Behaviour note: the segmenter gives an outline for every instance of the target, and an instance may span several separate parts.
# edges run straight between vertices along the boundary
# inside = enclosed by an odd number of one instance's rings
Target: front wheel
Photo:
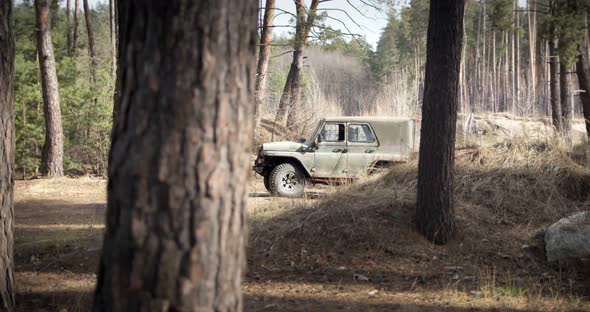
[[[269,176],[269,185],[270,191],[273,195],[278,196],[294,198],[303,196],[304,192],[305,176],[301,169],[289,163],[284,163],[275,167],[271,172]]]

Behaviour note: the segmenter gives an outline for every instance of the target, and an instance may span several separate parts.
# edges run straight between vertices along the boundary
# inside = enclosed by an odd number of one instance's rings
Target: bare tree
[[[295,114],[296,107],[299,106],[301,99],[301,79],[303,64],[303,50],[307,43],[310,30],[313,25],[320,0],[312,0],[311,6],[307,10],[303,0],[294,0],[296,7],[296,14],[297,18],[294,45],[293,58],[278,107],[276,118],[276,122],[280,124],[284,124],[287,118],[288,114]]]
[[[418,230],[424,234],[428,240],[438,244],[444,244],[452,238],[455,232],[454,205],[453,197],[454,175],[454,153],[456,130],[458,92],[463,36],[463,19],[465,4],[464,0],[431,0],[429,22],[427,38],[427,58],[425,72],[425,85],[422,112],[422,123],[419,159],[418,188],[416,216],[416,223]]]
[[[13,206],[14,184],[15,144],[14,121],[14,70],[15,48],[12,26],[13,22],[12,11],[13,1],[0,1],[0,36],[1,40],[0,49],[0,164],[0,217],[0,310],[9,311],[13,310],[15,303],[13,250],[14,240],[14,210]]]
[[[91,82],[96,82],[96,72],[98,59],[97,59],[95,39],[94,36],[94,32],[92,27],[91,14],[88,2],[88,0],[83,0],[84,10],[85,19],[88,38],[88,43],[90,62]]]
[[[253,111],[252,99],[255,81],[257,1],[229,0],[211,0],[189,1],[172,0],[168,1],[118,1],[121,56],[119,69],[122,74],[120,109],[113,131],[109,170],[108,205],[105,236],[95,296],[94,311],[242,311],[242,300],[240,287],[245,259],[245,209],[247,198],[249,152],[252,141]]]
[[[58,177],[63,176],[63,133],[60,106],[59,90],[51,34],[49,7],[51,1],[47,0],[35,0],[36,16],[36,26],[37,48],[40,70],[41,81],[44,106],[45,128],[45,142],[43,148],[41,163],[41,173],[49,177]]]
[[[272,37],[272,30],[274,14],[275,0],[266,0],[265,9],[260,40],[259,56],[256,73],[255,98],[255,115],[254,138],[258,140],[258,135],[260,126],[261,118],[262,105],[264,101],[266,93],[266,85],[271,46],[270,45]]]

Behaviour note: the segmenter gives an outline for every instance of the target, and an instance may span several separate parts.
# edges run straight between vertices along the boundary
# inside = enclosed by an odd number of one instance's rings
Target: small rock
[[[353,279],[356,281],[369,281],[369,278],[367,276],[360,274],[353,274]]]

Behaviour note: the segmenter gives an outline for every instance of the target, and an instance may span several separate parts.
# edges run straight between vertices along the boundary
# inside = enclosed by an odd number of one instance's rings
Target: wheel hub
[[[292,190],[299,184],[298,181],[298,180],[294,173],[290,172],[292,173],[289,173],[285,174],[281,180],[281,185],[283,188],[284,189],[288,190]]]

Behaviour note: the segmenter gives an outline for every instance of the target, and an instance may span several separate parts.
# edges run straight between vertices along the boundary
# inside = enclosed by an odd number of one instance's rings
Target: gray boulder
[[[590,258],[590,211],[586,211],[577,213],[562,219],[548,227],[544,235],[546,254],[548,262],[565,262],[581,260],[583,261]]]

